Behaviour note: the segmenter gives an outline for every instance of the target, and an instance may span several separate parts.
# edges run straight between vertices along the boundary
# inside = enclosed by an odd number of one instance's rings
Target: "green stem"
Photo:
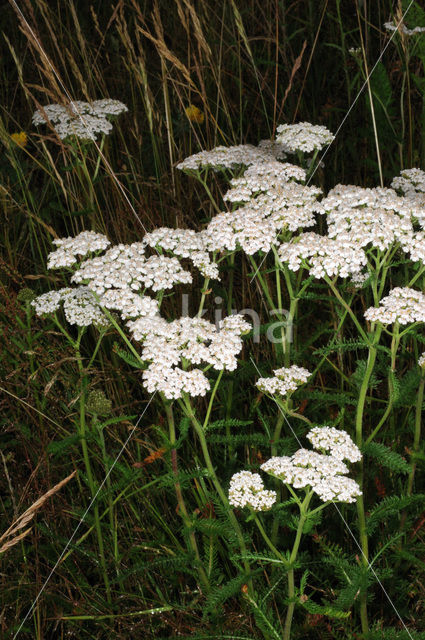
[[[273,435],[272,439],[271,448],[271,457],[277,456],[277,448],[276,444],[280,437],[280,436],[284,421],[284,410],[278,405],[279,410]],[[278,536],[279,525],[279,521],[277,517],[274,516],[272,526],[272,536],[271,538],[274,545],[276,544]],[[282,483],[276,478],[274,482],[276,491],[281,500],[281,493]]]
[[[291,567],[288,572],[288,596],[289,602],[284,625],[283,640],[290,640],[292,620],[295,607],[295,591],[294,570],[293,565],[296,560],[300,544],[303,531],[303,528],[308,516],[308,507],[314,491],[309,491],[300,507],[300,516],[295,539],[289,562]]]
[[[211,394],[206,414],[206,416],[202,427],[204,431],[205,430],[209,422],[210,417],[212,409],[214,399],[219,385],[225,369],[221,369],[219,373]]]
[[[163,402],[168,423],[171,452],[172,471],[175,479],[174,484],[179,508],[179,512],[182,518],[188,533],[189,545],[196,558],[197,562],[200,581],[206,590],[209,591],[210,587],[208,578],[201,560],[197,544],[195,534],[192,528],[192,524],[186,506],[183,496],[180,482],[178,480],[178,468],[177,451],[175,447],[176,441],[176,436],[174,416],[172,406],[172,402],[167,401],[163,396]]]
[[[201,291],[201,299],[197,316],[199,319],[202,315],[202,313],[204,306],[209,284],[210,279],[209,278],[205,278],[203,287]]]
[[[77,360],[81,386],[79,403],[80,407],[79,419],[79,423],[78,427],[84,462],[92,500],[96,494],[96,488],[91,467],[90,458],[87,445],[86,432],[86,419],[85,406],[87,383],[87,377],[84,373],[83,363],[80,351],[80,346],[82,335],[82,331],[80,330],[75,344]],[[94,516],[96,533],[97,537],[101,567],[106,590],[107,600],[109,604],[112,602],[110,585],[107,573],[103,539],[98,506],[96,502],[94,505]]]
[[[185,394],[182,401],[179,402],[185,414],[191,421],[200,442],[203,455],[206,466],[216,491],[220,498],[236,534],[240,547],[242,556],[246,558],[247,550],[241,529],[234,513],[230,506],[226,495],[219,481],[212,463],[207,444],[203,427],[196,417],[190,402],[189,397]],[[244,558],[243,563],[246,574],[250,575],[250,566],[247,560]],[[252,592],[252,580],[250,578],[247,585]]]
[[[356,444],[361,450],[363,446],[363,418],[367,392],[374,367],[377,353],[377,348],[382,330],[382,325],[375,325],[373,332],[372,344],[369,347],[367,364],[366,369],[360,389],[356,415],[356,421],[355,425],[356,431]],[[364,503],[364,497],[363,494],[357,498],[357,510],[360,541],[362,552],[362,562],[363,566],[368,567],[368,538],[366,528],[366,521]],[[360,612],[362,631],[364,634],[368,634],[367,595],[366,589],[360,595]],[[357,480],[361,489],[363,486],[363,463],[360,463],[361,467]]]
[[[394,404],[395,394],[393,379],[396,367],[396,355],[400,341],[400,337],[398,329],[398,324],[396,323],[391,345],[391,365],[390,372],[388,376],[388,380],[389,400],[385,411],[378,424],[366,440],[364,444],[368,445],[372,441],[385,423],[392,410]]]
[[[425,373],[423,369],[416,399],[415,420],[415,426],[413,448],[413,461],[411,470],[409,474],[407,490],[408,497],[412,494],[416,467],[416,458],[415,456],[418,452],[420,447],[421,431],[421,423],[423,399],[424,395],[425,377]]]
[[[365,342],[368,342],[368,338],[367,335],[361,326],[355,314],[347,303],[343,298],[336,287],[334,282],[332,282],[328,276],[323,277],[327,283],[330,287],[335,296],[340,303],[345,309],[348,313],[356,326],[361,336]]]
[[[270,309],[274,309],[275,305],[270,293],[269,288],[258,267],[253,257],[250,254],[249,259],[254,269],[254,273],[253,277],[257,277],[260,283],[263,292],[266,298],[269,305]]]
[[[109,469],[105,440],[102,427],[97,425],[95,420],[93,425],[98,428],[99,434],[103,461],[106,474],[106,483],[108,491],[109,521],[111,532],[113,533],[114,547],[114,557],[117,575],[119,571],[118,566],[119,559],[118,554],[118,539],[116,523],[114,516],[114,509],[112,493],[112,486]]]
[[[269,548],[276,557],[282,562],[285,567],[289,567],[291,565],[288,561],[279,551],[268,536],[264,529],[262,524],[258,517],[256,512],[252,511],[254,516],[254,520],[264,540]]]

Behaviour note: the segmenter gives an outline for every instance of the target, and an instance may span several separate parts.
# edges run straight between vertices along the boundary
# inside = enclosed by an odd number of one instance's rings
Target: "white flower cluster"
[[[400,176],[395,177],[390,185],[394,190],[399,191],[405,196],[416,201],[417,205],[420,207],[425,207],[425,171],[418,168],[414,168],[401,171]]]
[[[219,273],[217,264],[212,261],[209,254],[204,232],[198,232],[187,229],[175,229],[162,227],[156,229],[152,232],[145,235],[143,239],[143,243],[150,247],[164,250],[182,258],[189,258],[204,276],[213,279],[219,279]]]
[[[257,211],[244,206],[243,208],[233,212],[222,212],[213,218],[205,231],[205,238],[208,248],[212,251],[221,251],[226,250],[233,251],[240,248],[249,255],[251,255],[261,250],[267,252],[269,251],[272,245],[277,243],[275,226],[272,221],[261,217]]]
[[[306,382],[311,374],[309,371],[296,365],[292,365],[291,367],[277,369],[273,371],[275,377],[261,378],[257,381],[256,386],[265,393],[272,395],[277,393],[282,396],[287,395],[294,391],[302,384]]]
[[[239,508],[250,507],[255,511],[266,511],[270,509],[276,501],[277,495],[275,491],[264,489],[264,484],[259,474],[246,471],[242,471],[233,475],[230,482],[229,493],[229,502],[232,507]]]
[[[303,266],[308,269],[310,274],[318,278],[322,278],[326,275],[330,277],[338,276],[345,277],[357,275],[367,263],[366,253],[359,247],[354,245],[350,238],[346,236],[335,238],[319,235],[313,232],[306,232],[289,241],[280,245],[278,251],[279,258],[283,263],[287,263],[290,270],[297,271]]]
[[[48,261],[47,265],[48,269],[52,269],[71,266],[77,262],[77,256],[83,257],[90,253],[106,249],[110,245],[110,241],[102,234],[91,231],[84,231],[74,237],[70,237],[59,239],[54,239],[53,243],[59,248],[55,251],[50,253],[48,257]]]
[[[404,23],[397,25],[390,21],[383,24],[384,28],[389,32],[400,31],[404,34],[408,36],[416,35],[416,34],[425,32],[425,27],[417,26],[410,30]]]
[[[340,460],[348,460],[353,463],[360,461],[362,456],[360,450],[354,443],[348,433],[333,427],[326,426],[324,427],[315,427],[306,435],[314,449],[324,452],[328,452],[334,457]]]
[[[57,291],[51,291],[41,295],[34,299],[31,304],[35,309],[36,315],[40,316],[57,312],[62,302],[66,319],[72,325],[76,325],[82,327],[93,325],[100,327],[107,326],[108,320],[101,310],[97,302],[95,297],[88,287],[81,286],[74,288],[64,288]]]
[[[364,272],[356,272],[352,274],[350,282],[356,288],[362,288],[366,281],[369,277],[369,273],[366,271]]]
[[[144,317],[127,323],[134,340],[143,340],[142,359],[151,363],[143,374],[144,384],[148,391],[161,391],[169,399],[179,398],[185,392],[193,396],[204,395],[209,388],[209,381],[200,369],[186,370],[180,365],[212,365],[214,369],[231,371],[237,368],[237,356],[242,348],[241,335],[250,330],[251,326],[241,315],[235,315],[224,319],[219,324],[219,328],[204,319],[185,317],[169,322],[160,317]]]
[[[121,102],[117,100],[107,99],[101,99],[90,103],[79,101],[70,102],[68,105],[51,104],[37,110],[33,115],[32,120],[34,125],[50,123],[54,127],[55,131],[59,138],[65,139],[69,136],[73,135],[83,140],[96,140],[98,133],[109,134],[113,127],[108,117],[116,116],[129,109]]]
[[[322,428],[315,428],[313,434],[307,436],[312,442],[314,448],[330,451],[330,456],[301,448],[291,456],[276,456],[261,465],[261,469],[282,480],[285,484],[292,485],[295,489],[310,487],[319,497],[324,502],[333,501],[348,502],[354,502],[357,496],[361,495],[360,487],[355,481],[345,475],[349,471],[348,467],[344,464],[343,459],[357,461],[361,459],[361,453],[349,436],[344,432],[339,432],[335,429],[326,427]]]
[[[240,248],[250,256],[260,250],[268,252],[274,244],[278,244],[278,235],[283,230],[295,231],[303,227],[311,226],[315,224],[314,212],[321,212],[321,204],[316,200],[322,191],[316,187],[308,187],[292,181],[286,181],[264,193],[251,198],[247,204],[234,211],[221,213],[213,218],[204,232],[205,244],[210,251],[234,250]]]
[[[390,291],[389,295],[381,299],[379,307],[371,307],[366,310],[364,314],[365,318],[372,322],[379,322],[386,325],[397,322],[403,325],[416,322],[425,322],[425,295],[421,292],[408,287],[396,287]]]
[[[143,383],[147,391],[151,393],[158,391],[164,394],[167,399],[176,399],[181,397],[183,392],[193,397],[200,396],[204,396],[211,387],[207,378],[201,370],[195,369],[188,371],[184,370],[179,367],[165,367],[160,364],[153,362],[143,373]]]
[[[108,289],[99,299],[99,304],[106,309],[118,311],[123,319],[146,317],[152,318],[159,315],[158,301],[144,295],[140,295],[129,288],[121,288],[117,289]]]
[[[425,367],[425,352],[423,352],[419,358],[418,360],[418,364],[421,368]]]
[[[307,153],[322,149],[326,145],[331,144],[335,137],[326,127],[319,125],[313,125],[307,121],[291,125],[287,124],[279,125],[277,131],[276,141],[284,147],[285,151],[293,153],[299,151]]]
[[[183,283],[192,283],[191,273],[183,269],[177,257],[153,256],[146,258],[145,253],[145,243],[137,242],[129,245],[119,244],[111,248],[103,255],[84,261],[71,278],[71,282],[88,284],[94,292],[100,295],[109,289],[115,288],[119,289],[129,288],[136,292],[147,287],[155,291],[170,289],[176,284]]]
[[[421,222],[424,218],[425,212],[418,207],[416,202],[408,198],[398,196],[394,189],[376,188],[363,188],[351,185],[337,185],[321,203],[323,209],[327,214],[328,230],[329,236],[362,247],[370,245],[384,251],[394,243],[402,240],[413,233],[412,219]]]
[[[237,145],[228,147],[224,146],[219,146],[209,151],[204,150],[188,157],[177,165],[177,169],[189,171],[198,171],[201,169],[209,168],[218,171],[226,169],[231,171],[242,167],[248,167],[251,165],[285,158],[284,148],[277,142],[265,140],[260,142],[258,146],[247,144]]]
[[[251,165],[244,173],[242,177],[234,178],[230,181],[231,187],[222,198],[226,201],[233,202],[246,202],[259,193],[266,192],[279,186],[283,183],[293,180],[304,182],[306,178],[305,170],[296,165],[271,160],[269,161]]]

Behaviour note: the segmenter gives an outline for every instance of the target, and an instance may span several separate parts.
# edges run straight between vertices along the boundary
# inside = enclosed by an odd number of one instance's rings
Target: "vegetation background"
[[[410,5],[388,0],[124,0],[112,1],[14,0],[2,3],[0,14],[0,211],[1,381],[0,446],[1,534],[15,518],[76,469],[79,473],[32,512],[31,532],[0,556],[0,638],[12,638],[88,505],[90,496],[75,428],[80,376],[73,352],[68,349],[53,325],[34,317],[20,290],[29,287],[38,293],[61,285],[61,277],[44,266],[53,239],[91,228],[106,233],[112,242],[134,242],[158,226],[200,228],[211,215],[211,203],[201,186],[176,170],[176,163],[197,150],[272,138],[279,123],[305,121],[322,124],[338,134],[314,180],[326,190],[339,182],[367,186],[386,184],[404,167],[425,167],[425,36],[392,40],[365,87],[363,83],[390,38],[383,25]],[[164,419],[156,405],[151,406],[98,498],[113,603],[109,603],[99,569],[93,512],[88,515],[17,637],[24,638],[259,638],[265,635],[263,618],[279,616],[277,592],[261,599],[260,613],[248,605],[221,540],[226,523],[199,468],[199,445],[188,437],[179,450],[182,483],[214,567],[214,589],[206,599],[197,589],[183,540],[186,534],[177,511],[167,442],[163,432]],[[113,334],[96,356],[90,380],[91,388],[102,389],[112,404],[103,430],[91,429],[90,441],[96,481],[100,483],[148,400],[140,385],[140,374],[117,348]],[[70,99],[89,100],[109,97],[122,100],[130,110],[116,122],[102,149],[107,161],[93,183],[85,178],[82,156],[93,169],[99,159],[93,149],[70,149],[47,130],[35,130],[30,119],[37,106]],[[390,542],[391,555],[380,566],[381,578],[389,566],[399,567],[388,588],[391,595],[404,594],[401,614],[418,639],[425,622],[423,503],[418,499],[409,513],[411,527],[403,545]],[[247,397],[246,387],[256,375],[248,358],[236,377],[231,415],[250,422],[239,439],[216,436],[217,464],[226,480],[246,462],[253,464],[267,454],[267,416],[257,413],[255,391]],[[335,572],[341,540],[356,554],[337,519],[312,534],[305,553],[320,553],[324,561],[309,561],[308,569],[327,597],[336,596]],[[359,638],[357,618],[330,619],[312,610],[299,617],[297,638]],[[336,386],[330,365],[317,389],[310,390],[307,400],[322,423],[350,405],[350,399],[323,394]],[[369,503],[400,493],[400,480],[394,469],[371,460],[369,468]],[[305,360],[312,355],[307,338],[320,325],[318,344],[326,345],[334,318],[312,311],[307,301],[302,316]],[[394,628],[387,637],[402,638],[397,618],[378,587],[373,592],[376,639],[382,626]],[[235,308],[261,308],[260,294],[238,275],[234,287]],[[382,536],[398,535],[400,504],[389,505],[377,527]],[[354,607],[361,583],[353,579],[340,608]],[[405,23],[425,25],[424,12],[414,1]],[[268,363],[270,345],[253,346],[256,359]],[[216,175],[209,187],[219,203],[224,182]],[[399,432],[394,437],[400,455],[408,455]],[[226,282],[215,286],[210,296],[225,296]],[[168,303],[177,315],[182,312],[177,296]],[[356,372],[355,353],[346,362]],[[228,417],[224,405],[214,419]],[[222,453],[236,447],[237,459]],[[20,144],[10,135],[23,133]],[[425,483],[417,479],[418,495]]]

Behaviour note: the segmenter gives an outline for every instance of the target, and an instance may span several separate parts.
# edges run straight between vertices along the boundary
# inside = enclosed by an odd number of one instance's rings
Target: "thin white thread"
[[[99,493],[105,484],[117,462],[126,448],[132,436],[153,399],[157,392],[155,392],[150,398],[146,406],[127,438],[103,480],[89,504],[60,555],[43,584],[20,625],[12,639],[15,640],[34,608],[59,564],[69,547],[77,532],[84,521],[89,511],[96,500]]]
[[[328,145],[323,153],[318,160],[314,170],[307,181],[306,186],[308,186],[313,178],[323,159],[326,155],[329,149],[333,143],[358,100],[369,81],[371,76],[382,58],[385,52],[398,30],[414,1],[415,0],[411,0],[410,4],[401,18],[397,26],[397,28],[392,34],[384,48],[382,50],[372,69],[366,79],[344,117],[337,130],[332,141]],[[251,279],[250,282],[254,279],[264,262],[269,252],[267,252],[263,257]],[[283,227],[282,227],[276,235],[275,240],[277,240],[280,233]]]
[[[70,103],[75,103],[67,89],[44,50],[41,43],[32,29],[21,10],[17,4],[16,0],[10,0],[16,9],[37,44],[42,54],[45,58],[53,73],[62,88]],[[121,182],[117,177],[108,161],[96,141],[97,140],[92,140],[95,146],[106,167],[128,204],[132,212],[138,221],[145,233],[148,233],[136,211],[131,203]],[[76,109],[78,117],[79,117],[84,127],[87,128],[86,124],[82,115],[78,109]]]
[[[364,553],[359,542],[357,540],[350,527],[343,516],[335,502],[332,502],[341,518],[348,531],[362,555],[368,563],[368,569],[370,569],[381,588],[410,638],[414,640],[395,606],[376,573],[368,559]],[[299,446],[303,448],[301,443],[293,428],[284,412],[273,396],[273,399],[289,427]],[[261,373],[251,355],[250,357],[251,361],[260,377]]]

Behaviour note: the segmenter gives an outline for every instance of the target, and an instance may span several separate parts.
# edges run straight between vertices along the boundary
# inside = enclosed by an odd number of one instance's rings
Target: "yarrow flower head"
[[[176,284],[187,284],[192,282],[191,273],[183,269],[178,259],[174,257],[158,256],[145,257],[145,245],[142,241],[127,245],[120,244],[113,247],[104,254],[84,261],[73,275],[70,281],[89,285],[91,289],[100,295],[110,288],[129,288],[134,291],[139,291],[145,288],[151,288],[154,292],[170,289]]]
[[[322,208],[327,215],[328,235],[342,242],[343,241],[359,248],[375,248],[381,251],[385,251],[396,242],[403,242],[413,231],[413,220],[421,221],[424,217],[424,213],[414,200],[404,197],[400,197],[393,189],[379,188],[363,188],[351,185],[336,185],[321,202]]]
[[[286,124],[278,125],[277,130],[276,141],[284,146],[286,151],[292,153],[299,152],[310,153],[321,149],[332,142],[335,136],[325,127],[320,125],[313,125],[308,122],[301,122],[293,125]]]
[[[357,461],[361,459],[361,453],[346,433],[329,427],[313,429],[307,436],[312,442],[314,447],[324,451],[330,451],[330,456],[301,448],[291,456],[275,456],[261,465],[261,469],[280,479],[287,485],[291,485],[296,489],[312,489],[322,501],[354,502],[361,493],[359,485],[346,475],[349,471],[343,460]]]
[[[421,368],[425,368],[425,352],[423,352],[419,358],[418,360],[418,364]]]
[[[54,239],[53,243],[59,248],[55,251],[50,253],[48,257],[47,269],[52,269],[71,266],[78,261],[77,257],[81,258],[85,256],[89,253],[93,253],[104,250],[110,245],[110,241],[102,234],[91,231],[84,231],[74,237],[70,237],[59,239]]]
[[[100,133],[106,135],[110,133],[113,127],[112,123],[109,118],[116,116],[129,110],[125,104],[117,100],[107,99],[101,99],[89,103],[80,101],[71,102],[65,105],[55,104],[47,105],[35,111],[32,118],[33,124],[36,125],[50,123],[60,139],[65,139],[71,136],[75,136],[80,139],[91,141],[96,140]]]
[[[31,304],[35,309],[36,315],[41,316],[54,313],[59,310],[62,302],[65,316],[69,324],[84,327],[92,325],[100,327],[106,327],[109,323],[107,318],[100,308],[96,298],[88,287],[82,286],[74,288],[65,288],[55,291],[51,291],[41,295],[34,299]]]
[[[205,395],[209,388],[209,382],[202,370],[198,369],[187,370],[188,364],[195,365],[212,365],[214,369],[233,371],[237,366],[237,356],[242,348],[242,335],[250,330],[251,326],[242,316],[236,315],[221,320],[218,327],[204,319],[185,317],[169,322],[160,317],[147,317],[128,322],[127,325],[134,339],[143,341],[141,356],[143,360],[151,363],[143,373],[144,386],[151,392],[160,391],[169,399],[179,398],[185,392],[193,396]],[[186,366],[186,371],[182,367],[184,362]]]
[[[203,232],[206,246],[211,251],[217,251],[242,249],[246,254],[251,255],[259,251],[269,252],[272,246],[278,244],[278,235],[285,230],[295,231],[300,228],[314,225],[316,221],[314,213],[321,210],[321,206],[317,199],[321,192],[320,188],[304,186],[293,181],[285,180],[264,192],[253,194],[243,188],[245,195],[233,196],[238,200],[250,197],[245,205],[233,211],[223,212],[214,217]]]
[[[230,482],[229,495],[229,502],[232,507],[239,508],[249,507],[255,511],[266,511],[270,509],[276,501],[277,495],[275,491],[265,489],[260,475],[249,471],[242,471],[233,475]]]
[[[401,170],[400,176],[394,177],[391,184],[391,187],[398,192],[399,192],[408,198],[416,201],[416,204],[420,207],[425,207],[425,171],[418,168],[412,168],[412,169]]]
[[[284,158],[284,151],[281,144],[266,140],[260,142],[258,146],[246,144],[231,146],[218,146],[209,151],[204,150],[188,157],[176,166],[178,169],[186,171],[198,171],[204,169],[211,169],[215,171],[227,170],[232,171],[243,169],[252,165]]]
[[[406,287],[396,287],[390,291],[389,295],[383,298],[380,302],[379,307],[371,307],[366,310],[364,314],[365,318],[372,322],[379,322],[385,325],[397,322],[402,325],[418,322],[425,322],[425,296],[422,292]]]
[[[314,448],[322,452],[328,452],[334,457],[340,460],[348,460],[353,463],[360,461],[362,456],[359,448],[354,443],[349,435],[345,431],[337,429],[333,427],[326,426],[324,427],[315,427],[306,435]]]
[[[266,192],[292,180],[304,182],[306,178],[306,171],[299,166],[287,163],[282,163],[275,160],[269,160],[271,161],[254,164],[247,168],[242,177],[234,178],[230,181],[231,188],[223,197],[224,201],[235,202],[249,202],[252,198],[260,193]]]
[[[393,21],[389,21],[383,24],[384,27],[387,31],[392,32],[399,31],[405,35],[410,36],[425,32],[425,27],[420,26],[416,26],[412,29],[408,28],[404,23],[396,24],[395,25]]]
[[[257,388],[265,393],[272,395],[277,394],[284,396],[288,395],[296,390],[301,385],[307,381],[311,374],[307,369],[295,365],[290,366],[292,367],[277,369],[273,371],[275,377],[261,378],[256,383]]]
[[[153,248],[160,249],[182,258],[187,258],[191,260],[194,266],[198,268],[203,276],[213,279],[219,279],[219,273],[217,264],[213,262],[208,252],[208,248],[205,233],[187,229],[175,229],[162,227],[156,229],[152,232],[145,235],[142,241],[148,246]]]
[[[322,278],[326,276],[333,277],[337,275],[341,277],[353,276],[359,273],[367,263],[367,258],[365,252],[353,242],[347,234],[334,238],[327,236],[322,236],[313,232],[303,233],[289,241],[281,244],[278,250],[279,259],[284,263],[288,264],[288,268],[293,271],[298,271],[301,267],[305,267],[311,275],[317,278]]]

